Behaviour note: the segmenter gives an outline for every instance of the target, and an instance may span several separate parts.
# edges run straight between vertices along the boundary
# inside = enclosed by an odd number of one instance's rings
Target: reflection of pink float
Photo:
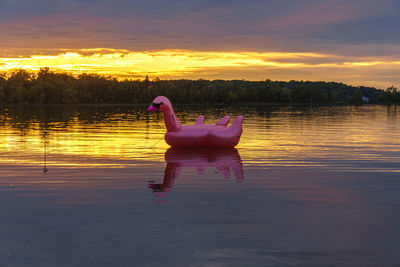
[[[165,160],[167,163],[165,170],[163,184],[155,184],[152,180],[149,184],[149,187],[155,192],[169,192],[179,175],[181,170],[184,168],[196,168],[201,176],[206,168],[215,167],[217,171],[222,173],[226,179],[233,177],[239,181],[243,181],[244,178],[241,159],[237,149],[233,148],[224,148],[209,150],[211,149],[199,149],[177,148],[169,148],[165,153]]]
[[[204,124],[204,117],[200,114],[195,125],[184,125],[183,127],[176,117],[170,101],[165,96],[159,96],[154,99],[152,104],[148,109],[149,112],[153,112],[159,110],[163,112],[167,132],[165,135],[165,140],[171,147],[220,147],[231,148],[237,145],[240,139],[242,132],[243,115],[239,115],[231,126],[227,127],[230,119],[228,115],[221,119],[214,125]]]

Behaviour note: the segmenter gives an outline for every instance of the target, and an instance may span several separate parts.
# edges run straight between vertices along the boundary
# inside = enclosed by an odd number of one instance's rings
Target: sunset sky
[[[0,0],[0,73],[17,68],[35,70],[47,66],[52,69],[77,74],[84,72],[93,72],[123,78],[142,78],[148,74],[150,78],[171,79],[189,78],[194,79],[303,80],[344,82],[353,85],[365,85],[384,89],[392,85],[400,87],[400,0],[318,0],[220,1],[200,0],[170,1],[164,0],[151,1],[119,0],[114,1],[98,0]]]

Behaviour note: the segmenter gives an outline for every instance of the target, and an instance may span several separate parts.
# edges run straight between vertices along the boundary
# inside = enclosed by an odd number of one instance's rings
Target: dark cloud
[[[397,17],[371,18],[366,18],[354,21],[350,23],[337,23],[324,28],[325,32],[318,34],[318,37],[325,40],[332,40],[337,42],[354,43],[362,44],[365,43],[380,44],[395,43],[400,44],[400,17],[396,16]]]
[[[32,1],[34,0],[0,0],[0,21],[5,22],[10,21],[14,22],[21,19],[32,18],[50,15],[55,14],[60,14],[71,13],[76,12],[84,7],[79,1],[65,0],[56,1],[48,0]]]
[[[399,2],[394,0],[371,1],[361,0],[308,0],[232,1],[191,0],[169,1],[165,0],[139,1],[119,0],[115,1],[97,0],[43,0],[39,1],[25,0],[1,0],[0,5],[0,33],[2,37],[1,48],[16,46],[22,47],[65,48],[111,47],[135,50],[171,48],[217,50],[252,50],[263,51],[268,50],[315,51],[329,44],[351,43],[374,44],[391,44],[398,43],[400,39],[400,20],[394,10],[399,7]]]

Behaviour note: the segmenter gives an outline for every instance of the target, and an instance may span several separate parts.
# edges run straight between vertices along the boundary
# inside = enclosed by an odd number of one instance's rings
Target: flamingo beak
[[[152,105],[150,105],[148,109],[148,112],[153,112],[159,110],[157,108]]]
[[[149,112],[153,112],[159,110],[160,110],[160,106],[163,105],[163,102],[158,103],[154,103],[154,102],[149,106],[148,110]]]

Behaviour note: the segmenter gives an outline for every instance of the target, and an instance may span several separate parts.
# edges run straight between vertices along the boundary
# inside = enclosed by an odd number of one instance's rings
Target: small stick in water
[[[43,173],[46,173],[48,171],[47,166],[47,154],[46,147],[47,149],[46,142],[47,144],[46,140],[47,132],[44,132],[42,136],[44,139],[44,162]]]

